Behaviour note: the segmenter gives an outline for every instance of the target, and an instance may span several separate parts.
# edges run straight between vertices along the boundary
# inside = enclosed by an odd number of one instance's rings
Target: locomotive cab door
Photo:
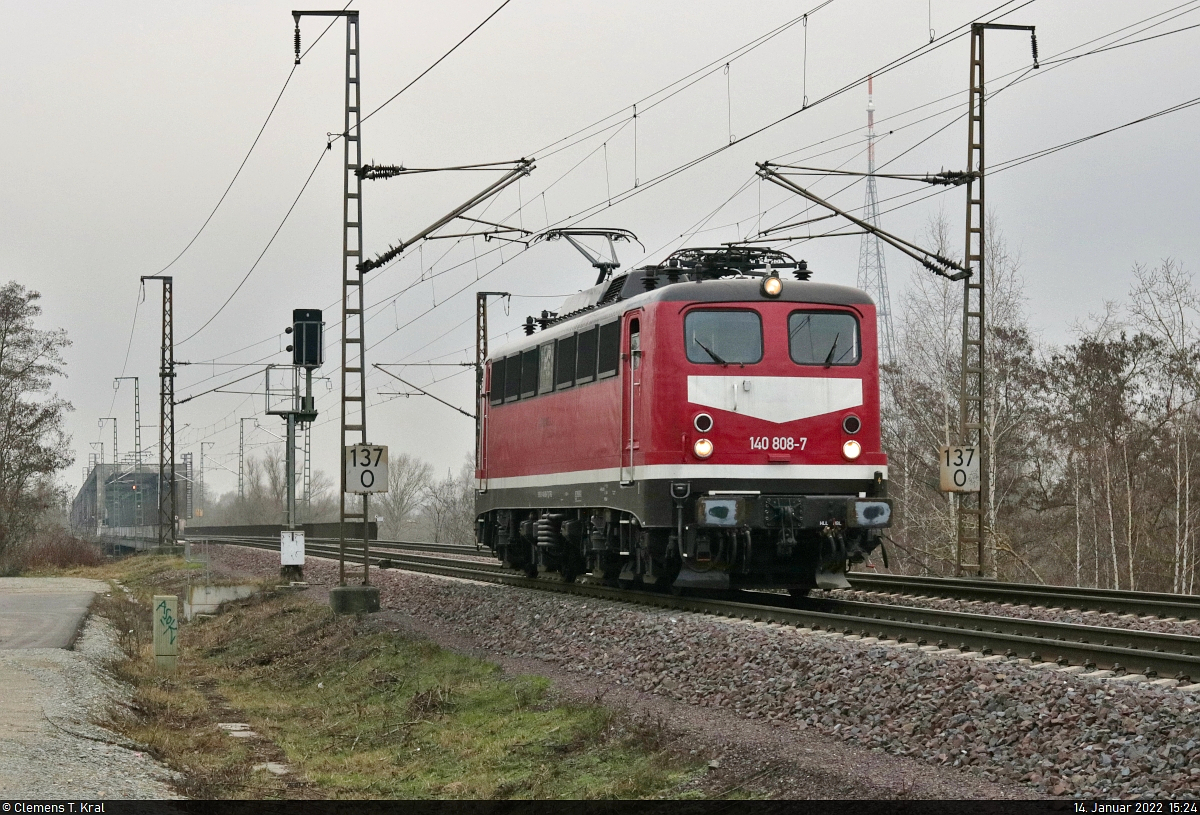
[[[643,372],[640,321],[641,312],[640,308],[623,315],[621,340],[622,380],[622,402],[620,482],[625,486],[635,484],[635,456],[640,447],[636,417],[636,411],[641,399],[641,385]]]

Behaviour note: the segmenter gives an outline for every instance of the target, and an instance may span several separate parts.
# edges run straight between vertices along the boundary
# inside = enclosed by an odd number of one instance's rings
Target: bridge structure
[[[71,504],[70,523],[76,534],[101,541],[107,545],[144,550],[159,549],[159,501],[160,481],[158,466],[131,461],[93,465]],[[191,503],[188,496],[192,488],[181,468],[168,468],[168,480],[173,472],[177,507],[188,507]]]

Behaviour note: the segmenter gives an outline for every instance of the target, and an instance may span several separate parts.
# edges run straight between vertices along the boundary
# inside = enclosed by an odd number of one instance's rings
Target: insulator
[[[1031,32],[1031,43],[1033,63],[1033,68],[1036,69],[1040,68],[1039,64],[1038,49],[1036,36],[1036,32]]]
[[[298,20],[295,29],[294,37],[295,51],[295,64],[300,65],[301,42],[301,38]]]
[[[528,315],[525,322],[522,326],[527,336],[533,335],[535,329],[534,317]]]

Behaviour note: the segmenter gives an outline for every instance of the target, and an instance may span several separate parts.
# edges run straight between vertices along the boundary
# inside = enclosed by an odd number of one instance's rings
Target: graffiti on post
[[[168,606],[167,598],[163,598],[156,607],[156,611],[159,615],[158,624],[164,631],[164,635],[168,637],[169,644],[174,645],[176,641],[178,628],[178,624],[173,612],[173,609]]]
[[[178,598],[173,594],[153,597],[153,612],[154,652],[156,665],[161,668],[172,670],[176,667],[179,637]]]

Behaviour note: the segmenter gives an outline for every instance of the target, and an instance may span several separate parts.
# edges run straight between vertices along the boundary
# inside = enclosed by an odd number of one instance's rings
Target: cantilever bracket
[[[374,367],[390,377],[399,381],[403,384],[416,390],[421,395],[427,396],[469,418],[476,419],[476,415],[468,412],[448,402],[420,387],[388,371],[382,366],[378,364],[373,364]],[[396,394],[407,396],[418,394]]]
[[[461,218],[474,207],[498,193],[522,177],[531,173],[535,166],[532,159],[521,159],[515,162],[505,162],[513,165],[502,177],[468,200],[409,239],[396,243],[373,259],[364,261],[356,267],[363,274],[382,266],[401,254],[408,247],[427,237],[450,222]],[[509,228],[501,226],[506,232]]]
[[[928,250],[892,234],[837,207],[787,178],[770,162],[756,163],[759,176],[841,216],[862,229],[874,235],[915,260],[934,273],[954,281],[962,280],[972,276],[971,270],[955,261]],[[948,269],[958,270],[953,274],[949,273]]]

